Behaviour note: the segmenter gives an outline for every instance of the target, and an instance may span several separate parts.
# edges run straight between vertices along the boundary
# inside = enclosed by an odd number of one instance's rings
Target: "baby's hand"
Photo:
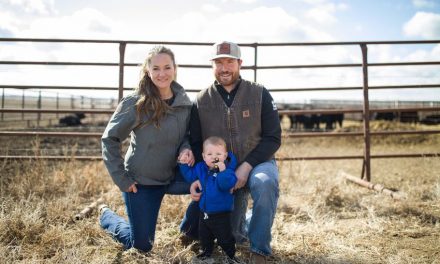
[[[224,162],[217,162],[216,164],[220,172],[224,171],[226,168],[226,166]]]
[[[178,162],[182,164],[188,164],[190,159],[188,155],[180,155],[178,158]]]
[[[195,162],[194,156],[191,150],[189,149],[185,149],[181,151],[177,159],[178,162],[182,164],[186,164],[190,166],[193,166]]]

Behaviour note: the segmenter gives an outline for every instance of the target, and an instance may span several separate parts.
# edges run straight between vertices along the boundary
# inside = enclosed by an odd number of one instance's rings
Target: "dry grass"
[[[399,201],[348,182],[340,174],[341,170],[356,176],[361,174],[361,161],[300,161],[279,163],[281,195],[273,231],[273,243],[274,255],[270,263],[440,263],[440,157],[429,158],[372,160],[372,181],[406,193],[408,199]],[[0,217],[0,263],[192,263],[195,253],[179,242],[178,226],[189,200],[188,196],[167,196],[163,203],[157,229],[155,246],[150,254],[143,254],[133,250],[126,251],[99,227],[96,212],[90,217],[77,222],[72,221],[72,216],[98,197],[103,196],[111,207],[124,215],[124,208],[120,193],[112,184],[102,162],[80,162],[73,160],[66,162],[30,161],[5,161],[0,164],[1,175],[0,190],[1,194]],[[286,139],[278,155],[345,155],[362,153],[362,143],[360,138],[327,138],[303,139]],[[438,152],[440,148],[440,135],[421,135],[373,138],[372,153]],[[246,250],[240,249],[239,256],[246,259]],[[222,256],[217,256],[216,261],[221,262]]]

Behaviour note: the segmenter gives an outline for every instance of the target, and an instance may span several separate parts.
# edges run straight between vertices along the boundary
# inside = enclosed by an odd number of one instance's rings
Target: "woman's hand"
[[[190,166],[193,166],[195,162],[195,159],[193,153],[190,149],[185,149],[181,151],[179,155],[178,160],[180,163],[187,164]]]
[[[128,189],[127,192],[130,192],[137,193],[137,187],[136,186],[137,182],[133,183]]]
[[[198,189],[201,191],[202,191],[202,187],[200,181],[198,180],[192,183],[190,187],[190,194],[193,201],[199,201],[201,196],[201,192],[197,192],[197,188]]]

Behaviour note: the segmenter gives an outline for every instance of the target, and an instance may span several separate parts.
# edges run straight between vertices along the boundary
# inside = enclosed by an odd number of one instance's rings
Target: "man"
[[[251,263],[266,263],[266,257],[273,253],[270,246],[271,236],[271,229],[274,219],[279,195],[278,178],[278,169],[273,156],[281,145],[281,130],[277,108],[268,90],[261,85],[242,79],[240,75],[240,69],[242,64],[240,48],[237,44],[225,41],[213,44],[212,66],[216,81],[212,85],[198,94],[197,101],[192,110],[190,126],[191,144],[196,158],[200,161],[202,141],[211,136],[217,136],[225,139],[228,145],[228,149],[235,154],[239,165],[236,170],[237,182],[234,188],[234,210],[232,214],[232,227],[236,241],[243,243],[248,238],[250,243],[251,257]],[[194,201],[200,199],[200,193],[196,193],[196,187],[203,189],[196,181],[191,187],[191,195]],[[253,200],[252,214],[245,220],[248,202],[249,191]],[[245,233],[247,229],[247,237]]]

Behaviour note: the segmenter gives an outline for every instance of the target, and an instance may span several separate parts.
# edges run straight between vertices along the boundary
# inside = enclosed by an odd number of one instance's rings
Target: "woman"
[[[127,249],[133,247],[146,252],[151,250],[154,239],[156,225],[161,202],[166,193],[175,194],[184,194],[189,193],[189,185],[181,178],[180,182],[175,179],[177,156],[186,155],[194,164],[194,158],[186,138],[188,125],[192,103],[181,86],[175,81],[176,67],[173,51],[165,47],[159,46],[153,48],[149,53],[143,65],[139,85],[133,94],[123,98],[109,122],[102,137],[102,153],[104,162],[113,181],[121,190],[126,206],[128,221],[116,214],[105,205],[100,206],[100,225],[107,231]],[[130,135],[131,137],[130,145],[125,156],[125,162],[120,154],[121,144]]]

